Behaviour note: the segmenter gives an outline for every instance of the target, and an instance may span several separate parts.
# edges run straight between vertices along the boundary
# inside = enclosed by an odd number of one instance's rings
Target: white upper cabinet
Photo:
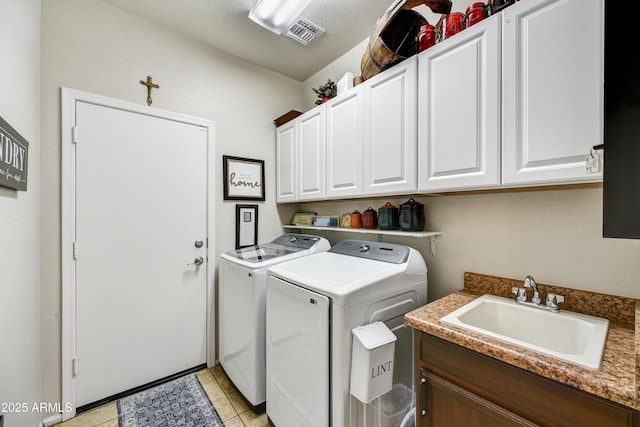
[[[513,186],[579,182],[602,180],[602,173],[587,174],[585,159],[592,146],[602,143],[603,138],[604,30],[604,0],[526,0],[504,9],[502,13],[503,25],[503,75],[503,128],[502,135],[503,157],[502,173],[504,185]]]
[[[417,191],[417,58],[414,56],[377,75],[363,83],[364,101],[364,193],[366,196],[410,193]]]
[[[418,191],[428,193],[491,188],[580,183],[602,180],[602,173],[587,173],[586,160],[592,147],[603,142],[604,121],[604,0],[527,0],[516,3],[446,40],[390,68],[277,129],[277,202],[284,202],[410,194]]]
[[[500,19],[487,19],[428,49],[418,55],[418,189],[422,192],[432,192],[496,187],[500,185]]]
[[[326,103],[327,128],[326,143],[326,198],[352,197],[363,194],[363,104],[362,85],[346,92]]]
[[[298,201],[309,200],[319,200],[324,198],[325,194],[325,163],[326,155],[325,151],[326,143],[326,105],[321,105],[320,107],[312,109],[296,118],[297,125],[298,173]]]
[[[293,202],[297,201],[297,190],[296,186],[297,176],[297,167],[296,132],[295,119],[282,125],[276,129],[276,188],[277,194],[276,198],[279,203]]]

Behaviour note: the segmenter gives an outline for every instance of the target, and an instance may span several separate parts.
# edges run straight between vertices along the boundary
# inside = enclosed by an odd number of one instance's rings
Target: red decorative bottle
[[[466,28],[467,28],[481,21],[487,17],[487,9],[485,4],[481,2],[477,2],[470,5],[467,9],[465,16],[465,24]]]
[[[418,48],[419,52],[421,52],[432,46],[436,43],[436,37],[435,33],[434,26],[430,24],[426,24],[421,26],[418,34]]]
[[[441,23],[440,37],[439,41],[442,41],[463,30],[464,28],[465,15],[461,12],[453,12],[444,17]]]

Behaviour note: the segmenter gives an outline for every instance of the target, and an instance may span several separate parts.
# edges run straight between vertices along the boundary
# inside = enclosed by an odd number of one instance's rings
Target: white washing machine
[[[276,427],[325,426],[342,427],[398,426],[413,404],[414,394],[414,355],[413,332],[404,323],[404,314],[427,303],[427,268],[421,254],[411,247],[378,242],[345,240],[336,244],[328,251],[270,267],[267,288],[267,416]],[[352,328],[382,320],[396,336],[392,390],[366,405],[350,395],[350,382]]]
[[[240,249],[221,254],[219,270],[219,360],[227,375],[255,412],[264,411],[265,395],[265,305],[268,267],[276,264],[328,250],[331,244],[322,237],[300,234],[283,234],[272,242]]]

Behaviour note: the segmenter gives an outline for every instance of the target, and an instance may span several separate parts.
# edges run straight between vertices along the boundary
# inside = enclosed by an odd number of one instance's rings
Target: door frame
[[[76,122],[76,102],[83,102],[129,112],[198,126],[207,133],[207,190],[206,237],[207,241],[206,286],[206,356],[207,366],[211,367],[215,365],[215,252],[215,123],[212,121],[140,105],[120,100],[62,87],[61,91],[62,99],[61,139],[62,147],[61,172],[61,259],[62,285],[61,362],[62,400],[65,409],[62,413],[63,422],[76,416],[76,378],[73,367],[77,347],[76,300],[75,296],[76,286],[74,251],[76,212],[76,174],[75,170],[76,158],[74,138],[78,137],[74,129]]]

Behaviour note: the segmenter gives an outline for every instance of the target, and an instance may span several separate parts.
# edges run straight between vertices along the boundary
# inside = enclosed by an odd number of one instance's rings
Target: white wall
[[[360,62],[370,38],[367,38],[346,53],[324,68],[313,75],[303,82],[304,108],[303,112],[307,111],[315,107],[315,102],[318,98],[313,89],[326,83],[327,79],[337,82],[343,77],[345,73],[350,72],[355,77],[360,75]]]
[[[302,84],[244,62],[171,31],[96,0],[46,0],[42,6],[41,155],[42,193],[41,237],[42,307],[41,315],[42,371],[42,401],[60,401],[60,86],[64,86],[145,105],[146,91],[137,81],[151,74],[161,88],[153,93],[154,107],[205,118],[216,122],[216,151],[218,174],[223,154],[265,159],[267,172],[267,201],[260,204],[260,241],[269,240],[281,233],[280,222],[289,222],[293,212],[302,208],[296,204],[275,206],[275,159],[273,119],[290,110],[311,108],[316,98],[311,89],[331,78],[337,81],[347,70],[357,75],[365,41]],[[438,257],[427,256],[427,241],[395,239],[421,249],[429,266],[430,300],[462,288],[462,272],[469,270],[518,278],[530,273],[543,282],[640,298],[637,282],[640,275],[640,241],[601,239],[601,189],[432,197],[418,198],[427,205],[427,227],[444,232],[438,240]],[[11,243],[20,244],[18,255],[10,254],[9,280],[24,284],[10,288],[22,298],[37,298],[37,290],[30,285],[37,282],[37,223],[29,217],[37,214],[37,202],[31,199],[39,189],[30,175],[30,190],[16,198],[0,189],[0,218],[10,217],[9,223],[0,223],[0,232],[11,231]],[[37,92],[37,79],[29,76],[37,70],[37,54],[28,54],[29,67],[11,69],[14,79],[0,80],[2,99],[10,99],[20,94],[22,100]],[[0,103],[0,114],[14,124],[37,149],[37,124],[29,119],[38,115],[38,100],[11,105]],[[37,333],[37,311],[28,302],[12,303],[8,313],[2,297],[1,329],[7,312],[12,326],[25,320],[15,333],[11,331],[10,340],[20,340],[16,345],[27,346],[24,332]],[[217,194],[216,253],[232,249],[234,242],[235,203],[223,202],[221,186]],[[35,370],[31,361],[37,353],[37,345],[15,355],[5,352],[5,333],[2,329],[0,358],[9,357],[9,366],[21,369],[8,380],[20,376],[30,400],[37,389],[37,373],[25,373],[26,366]],[[325,213],[340,213],[384,205],[385,199],[325,203],[311,203],[301,207]],[[0,21],[18,4],[24,12],[40,2],[35,0],[0,0]],[[15,50],[14,31],[3,25],[0,52]],[[0,359],[0,392],[4,394],[5,359]],[[406,198],[387,199],[399,205]],[[37,175],[38,167],[32,162],[31,172]],[[6,286],[3,271],[2,296]],[[35,32],[37,23],[29,22]]]
[[[367,38],[340,57],[320,70],[303,82],[304,108],[303,112],[307,111],[315,106],[315,102],[318,98],[312,89],[326,83],[327,79],[337,82],[348,72],[352,73],[354,77],[359,76],[361,72],[360,64],[369,42],[369,36]],[[426,5],[421,5],[413,9],[423,15],[427,22],[435,26],[442,15],[433,13]],[[452,0],[452,12],[456,11],[465,12],[467,8],[475,1],[473,0]],[[372,24],[372,32],[374,28]]]
[[[41,417],[39,413],[32,411],[34,403],[40,403],[40,296],[39,265],[40,127],[40,0],[0,0],[0,50],[2,57],[2,67],[0,82],[0,115],[6,121],[29,142],[28,175],[28,190],[21,193],[0,187],[0,403],[18,402],[27,404],[27,413],[14,412],[4,413],[6,426],[37,426]]]
[[[271,240],[281,233],[279,212],[275,202],[275,155],[273,119],[290,110],[302,108],[301,83],[237,59],[149,21],[135,16],[97,0],[46,0],[42,6],[42,173],[43,178],[42,217],[42,375],[43,397],[45,401],[55,402],[61,399],[60,346],[60,291],[60,87],[63,86],[146,105],[146,88],[138,83],[149,74],[161,88],[153,91],[153,107],[212,120],[216,122],[216,173],[222,177],[222,154],[266,160],[266,202],[259,204],[259,241]],[[233,249],[235,242],[235,202],[222,202],[222,184],[217,188],[215,241],[217,254]]]
[[[437,239],[437,257],[430,257],[428,250],[428,239],[385,237],[383,241],[413,246],[421,252],[428,266],[429,302],[462,288],[464,271],[468,271],[517,279],[522,279],[531,273],[538,282],[640,299],[640,240],[602,238],[602,189],[597,188],[477,194],[464,194],[441,196],[415,196],[416,200],[425,204],[426,230],[443,232]],[[321,215],[340,214],[358,209],[361,213],[370,206],[376,210],[390,200],[396,207],[407,201],[409,196],[402,197],[303,204],[301,210],[317,212]],[[336,233],[335,240],[350,238],[376,240],[375,234],[368,236]]]
[[[429,301],[434,300],[462,288],[464,271],[470,271],[519,279],[531,273],[539,282],[636,298],[640,298],[640,240],[602,239],[602,188],[550,191],[484,194],[474,195],[461,193],[451,196],[417,197],[426,207],[427,229],[444,233],[437,240],[438,257],[433,258],[428,255],[428,240],[388,238],[383,240],[414,246],[422,252],[429,267]],[[316,73],[304,82],[305,110],[314,107],[315,95],[311,89],[331,78],[336,80],[349,71],[357,75],[366,44],[367,39],[346,54]],[[407,201],[408,197],[354,201],[313,203],[300,205],[300,210],[317,212],[322,215],[340,214],[357,209],[361,212],[369,206],[377,209],[390,199],[396,206]],[[464,11],[473,0],[454,0],[452,10]],[[438,18],[421,5],[418,10],[434,25]],[[350,238],[363,239],[362,235],[336,234],[335,240]]]

